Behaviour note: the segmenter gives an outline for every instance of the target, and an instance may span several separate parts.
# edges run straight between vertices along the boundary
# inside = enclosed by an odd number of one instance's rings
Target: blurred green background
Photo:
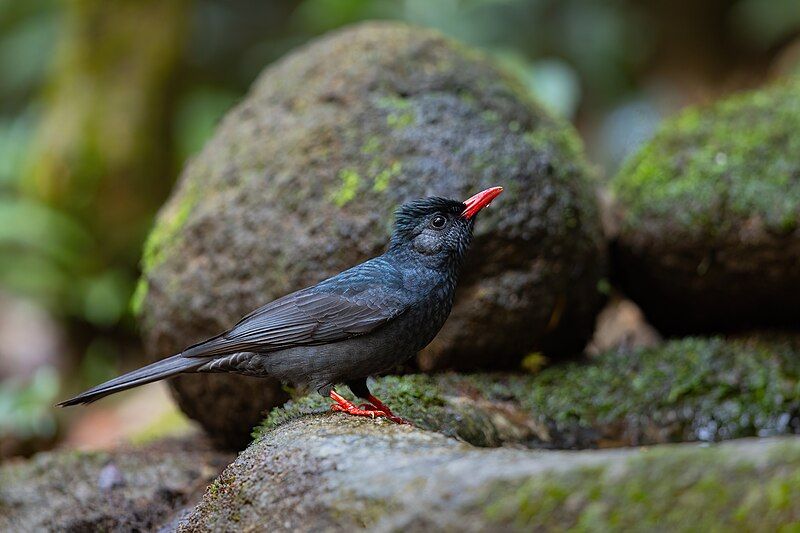
[[[800,33],[800,3],[796,0],[261,0],[0,0],[0,457],[28,453],[55,444],[65,431],[51,406],[62,392],[92,385],[140,362],[141,352],[129,304],[137,283],[140,248],[148,229],[186,159],[201,148],[221,116],[235,103],[262,69],[288,51],[319,34],[364,19],[397,19],[435,28],[482,49],[521,78],[528,89],[554,112],[573,121],[583,136],[590,156],[606,176],[612,174],[626,155],[647,138],[662,117],[687,104],[710,100],[724,93],[765,83],[792,57],[792,43]]]

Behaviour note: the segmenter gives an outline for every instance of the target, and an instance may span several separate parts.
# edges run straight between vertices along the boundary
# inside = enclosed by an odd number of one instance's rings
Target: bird
[[[191,346],[178,353],[103,383],[57,405],[63,407],[90,403],[111,394],[181,374],[204,372],[233,373],[259,377],[272,377],[284,382],[307,387],[332,400],[331,410],[355,416],[383,417],[398,423],[407,423],[369,391],[367,377],[385,373],[412,357],[433,340],[444,324],[452,308],[459,274],[472,239],[477,214],[501,194],[503,188],[498,186],[486,189],[463,201],[434,196],[407,202],[396,210],[392,234],[385,252],[323,281],[277,299],[251,312],[227,331]],[[368,402],[358,406],[340,395],[334,387],[345,384],[354,395]]]

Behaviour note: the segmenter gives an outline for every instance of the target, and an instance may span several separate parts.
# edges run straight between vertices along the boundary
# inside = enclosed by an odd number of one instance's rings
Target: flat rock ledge
[[[552,451],[505,448],[477,448],[442,435],[381,420],[359,419],[328,413],[289,420],[258,437],[208,488],[200,504],[178,525],[178,531],[277,531],[294,530],[339,531],[368,528],[372,531],[402,531],[561,530],[573,527],[594,530],[701,530],[733,528],[764,531],[800,527],[800,438],[745,439],[719,444],[687,444],[585,451]]]

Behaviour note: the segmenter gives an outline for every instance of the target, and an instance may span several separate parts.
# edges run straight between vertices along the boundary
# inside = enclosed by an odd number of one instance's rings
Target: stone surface
[[[187,506],[197,502],[210,481],[217,476],[232,458],[227,454],[213,451],[196,436],[190,441],[164,441],[144,447],[118,449],[110,452],[86,452],[62,451],[41,453],[29,460],[10,461],[0,466],[0,531],[150,531],[170,522]]]
[[[521,445],[526,447],[562,449],[629,446],[688,441],[715,441],[753,436],[800,434],[800,341],[795,337],[778,336],[732,340],[692,338],[666,342],[656,347],[634,350],[622,349],[595,356],[590,361],[554,366],[532,376],[492,374],[384,377],[375,381],[371,390],[397,413],[421,428],[451,436],[477,446]],[[262,433],[303,414],[327,412],[329,402],[313,394],[289,403],[283,408],[274,410],[262,425]]]
[[[598,316],[594,333],[592,338],[586,349],[586,353],[592,356],[599,355],[607,351],[632,350],[656,346],[662,341],[661,335],[647,322],[640,308],[632,301],[614,293]]]
[[[628,162],[611,184],[622,214],[614,254],[616,277],[626,293],[642,307],[649,320],[661,331],[676,333],[737,329],[767,325],[799,325],[800,320],[794,311],[800,304],[800,135],[800,81],[794,79],[757,91],[732,97],[708,107],[690,108],[666,123],[652,141]]]
[[[180,523],[179,531],[269,530],[274,531],[349,531],[366,528],[372,531],[413,531],[562,530],[570,528],[691,531],[726,528],[764,531],[800,525],[800,439],[747,440],[708,447],[689,445],[599,451],[565,452],[475,448],[440,435],[388,422],[349,418],[342,415],[317,415],[289,422],[272,430],[245,450],[208,489],[201,503]]]
[[[464,198],[488,186],[503,185],[506,193],[480,217],[452,316],[437,339],[420,355],[421,369],[511,367],[532,350],[545,350],[550,356],[578,352],[589,338],[602,297],[596,288],[605,272],[605,252],[595,192],[577,136],[568,124],[553,118],[528,99],[518,83],[499,72],[476,53],[434,32],[392,23],[368,23],[331,34],[305,46],[266,70],[243,102],[228,114],[205,149],[188,166],[171,198],[161,212],[145,249],[143,277],[136,296],[149,354],[160,358],[229,327],[251,309],[289,292],[314,283],[383,251],[388,239],[393,209],[406,200],[432,195]],[[181,406],[217,437],[239,445],[262,411],[280,400],[278,385],[232,377],[204,376],[178,379],[174,384]]]

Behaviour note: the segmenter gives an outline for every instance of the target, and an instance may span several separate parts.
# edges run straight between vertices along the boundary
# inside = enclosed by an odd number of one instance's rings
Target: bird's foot
[[[331,410],[335,412],[341,412],[355,416],[367,416],[372,418],[383,417],[387,416],[385,412],[376,408],[371,405],[366,405],[358,407],[334,391],[331,391],[330,396],[334,401],[335,403],[331,405]]]
[[[372,418],[384,417],[398,424],[413,425],[408,421],[394,414],[389,407],[384,404],[377,398],[371,395],[366,398],[371,402],[357,406],[332,390],[330,393],[330,397],[335,403],[331,405],[331,410],[335,412],[343,412],[355,416],[368,416]]]
[[[383,409],[379,408],[374,405],[370,403],[365,403],[358,405],[359,409],[382,412],[387,419],[399,424],[412,425],[410,422],[392,413],[390,409],[383,404]]]
[[[386,417],[386,415],[383,411],[372,409],[363,409],[352,404],[345,406],[338,403],[331,405],[331,410],[335,412],[341,412],[355,416],[367,416],[373,418],[382,417]]]

